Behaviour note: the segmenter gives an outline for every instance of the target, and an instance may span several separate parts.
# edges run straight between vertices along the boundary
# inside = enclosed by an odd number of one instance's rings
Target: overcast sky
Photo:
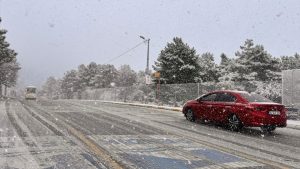
[[[272,56],[292,55],[296,52],[300,52],[300,1],[295,0],[172,0],[63,0],[0,0],[0,15],[2,19],[1,28],[8,29],[7,39],[11,45],[18,53],[18,59],[22,67],[20,78],[23,85],[39,85],[49,76],[62,77],[65,71],[75,68],[80,64],[86,64],[92,61],[103,64],[141,42],[140,35],[150,38],[150,66],[157,58],[159,53],[172,38],[176,36],[182,37],[185,42],[196,49],[199,54],[210,51],[214,54],[216,62],[220,60],[219,55],[223,52],[232,57],[239,47],[248,38],[254,39],[254,43],[263,44]],[[146,62],[146,47],[144,43],[136,49],[111,63],[118,67],[122,64],[129,64],[134,70],[145,70]]]

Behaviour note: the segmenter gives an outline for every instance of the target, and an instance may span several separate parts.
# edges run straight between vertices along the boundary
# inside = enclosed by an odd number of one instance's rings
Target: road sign
[[[160,78],[160,72],[155,72],[154,75],[155,78]]]
[[[148,74],[147,76],[146,74],[145,79],[146,84],[151,84],[151,78]]]

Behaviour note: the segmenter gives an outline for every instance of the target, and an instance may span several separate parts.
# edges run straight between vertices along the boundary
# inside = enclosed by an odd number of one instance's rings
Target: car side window
[[[201,98],[200,97],[200,101],[214,101],[217,95],[218,94],[211,94],[204,96]]]
[[[236,97],[228,93],[219,93],[217,96],[215,101],[220,102],[235,102],[236,101]]]

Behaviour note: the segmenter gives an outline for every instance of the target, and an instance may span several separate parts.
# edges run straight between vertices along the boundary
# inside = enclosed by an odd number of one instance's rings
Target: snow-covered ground
[[[112,160],[130,168],[157,168],[161,169],[168,168],[221,168],[243,167],[262,168],[274,168],[287,165],[287,168],[298,168],[300,157],[300,130],[293,128],[280,128],[271,134],[263,133],[258,129],[247,128],[240,132],[232,132],[216,125],[191,123],[183,118],[180,107],[170,107],[153,105],[115,102],[109,103],[104,103],[98,100],[57,100],[21,101],[11,100],[6,103],[0,102],[0,142],[0,168],[105,168]],[[28,166],[22,167],[23,163]]]
[[[300,120],[287,120],[287,124],[288,126],[286,127],[291,127],[300,129]]]

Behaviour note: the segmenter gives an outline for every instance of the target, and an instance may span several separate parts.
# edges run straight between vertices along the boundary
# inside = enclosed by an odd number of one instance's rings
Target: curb
[[[108,103],[115,104],[128,105],[142,107],[153,108],[160,109],[169,110],[173,111],[182,112],[182,108],[180,107],[169,107],[154,105],[145,104],[133,103],[118,102],[106,101],[101,101],[99,102]]]

